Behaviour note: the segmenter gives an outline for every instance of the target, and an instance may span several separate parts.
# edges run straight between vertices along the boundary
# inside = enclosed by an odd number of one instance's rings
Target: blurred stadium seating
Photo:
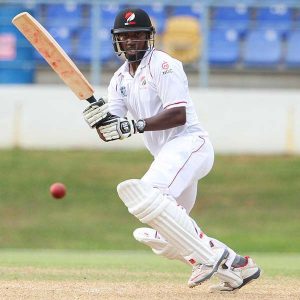
[[[160,35],[164,32],[165,28],[165,25],[167,17],[166,11],[163,5],[159,4],[160,3],[156,3],[152,5],[144,5],[138,6],[141,8],[145,10],[149,15],[158,35]]]
[[[286,35],[292,28],[293,16],[293,10],[288,8],[283,4],[279,5],[268,7],[258,8],[256,11],[255,24],[257,29],[269,29],[276,30],[280,34]]]
[[[91,27],[86,27],[81,30],[78,35],[78,40],[75,54],[75,58],[80,62],[85,63],[90,63],[92,58],[92,36]],[[109,28],[103,27],[96,32],[98,36],[100,44],[100,58],[101,62],[105,63],[113,59],[114,55],[112,52],[112,46],[110,32]]]
[[[217,65],[226,67],[231,66],[238,63],[240,55],[240,46],[239,42],[238,33],[234,28],[232,29],[219,28],[217,29],[211,29],[209,36],[209,47],[208,45],[209,62],[213,65]]]
[[[22,35],[11,23],[12,18],[17,14],[25,10],[30,11],[30,7],[19,5],[1,5],[0,8],[0,83],[33,83],[34,81],[35,70],[34,55],[34,51],[32,47]]]
[[[65,51],[68,55],[72,56],[73,55],[73,51],[72,40],[71,32],[68,26],[64,26],[63,25],[55,27],[53,26],[52,25],[49,29],[49,32],[61,46]]]
[[[62,26],[62,25],[66,27],[71,31],[74,30],[78,30],[82,24],[83,16],[83,6],[74,2],[67,2],[63,4],[56,4],[49,3],[45,4],[44,9],[44,25],[48,28]]]
[[[291,68],[299,68],[300,66],[300,30],[297,30],[290,33],[287,39],[287,47],[286,54],[285,58],[287,66]]]
[[[213,18],[212,19],[212,27],[215,29],[221,29],[230,30],[232,29],[237,31],[239,35],[244,35],[250,26],[250,20],[251,20],[249,8],[244,5],[238,4],[233,7],[214,7],[212,14]]]
[[[115,17],[118,12],[121,8],[121,5],[113,4],[109,5],[103,5],[100,7],[100,11],[102,22],[102,24],[101,25],[107,28],[111,29],[113,26]],[[92,25],[91,20],[92,11],[91,13],[92,8],[90,5],[88,8],[88,19],[89,25]]]
[[[264,5],[263,0],[256,5],[253,1],[227,1],[213,2],[213,6],[209,6],[207,17],[209,28],[203,29],[203,3],[212,3],[206,1],[200,2],[195,0],[193,5],[173,5],[171,0],[162,1],[145,1],[140,7],[145,9],[149,14],[157,31],[156,42],[157,47],[169,53],[180,60],[186,65],[200,66],[199,61],[202,57],[207,57],[210,68],[226,68],[226,70],[259,70],[263,68],[271,68],[275,70],[300,70],[299,56],[300,2],[294,1],[295,5],[288,5],[291,1],[268,1],[268,5]],[[108,69],[116,64],[117,59],[112,49],[110,32],[117,10],[131,5],[116,1],[99,3],[95,6],[92,2],[62,1],[30,1],[30,7],[24,5],[8,4],[5,0],[0,0],[0,83],[5,82],[8,74],[7,68],[14,69],[17,65],[30,75],[25,81],[32,82],[34,78],[33,74],[36,67],[43,67],[44,61],[30,46],[13,27],[10,22],[12,17],[19,12],[29,9],[57,40],[68,54],[79,64],[90,65],[93,57]],[[92,11],[96,7],[99,11],[99,23],[100,29],[94,29],[95,21]],[[97,54],[92,51],[92,42],[96,39],[100,46]],[[208,51],[205,56],[202,56],[203,51]],[[207,47],[202,47],[207,40]],[[232,4],[223,5],[228,2]],[[91,35],[96,32],[95,37]]]
[[[259,29],[250,31],[246,38],[245,43],[244,62],[246,66],[260,68],[273,67],[273,68],[280,64],[282,56],[282,45],[281,41],[280,36],[276,30],[270,29]]]
[[[100,7],[100,13],[99,11],[100,21],[99,19],[100,28],[96,29],[96,37],[93,37],[92,26],[93,26],[92,19],[92,7],[90,6],[87,7],[84,25],[80,27],[77,31],[77,39],[76,46],[74,54],[79,63],[90,63],[93,57],[92,40],[93,38],[97,38],[99,42],[100,47],[99,56],[99,60],[104,64],[114,60],[115,55],[112,49],[111,28],[113,27],[114,19],[116,15],[120,8],[120,5],[115,5],[104,5]]]

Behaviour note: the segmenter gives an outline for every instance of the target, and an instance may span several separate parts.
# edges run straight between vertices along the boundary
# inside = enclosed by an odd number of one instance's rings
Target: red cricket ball
[[[64,184],[57,182],[58,183],[53,183],[50,187],[50,192],[53,197],[57,199],[63,198],[66,194],[66,188]]]

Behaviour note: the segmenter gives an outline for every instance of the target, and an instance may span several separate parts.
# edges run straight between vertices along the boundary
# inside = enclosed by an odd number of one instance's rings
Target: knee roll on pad
[[[164,211],[165,206],[169,205],[168,201],[163,201],[163,196],[160,191],[145,183],[141,183],[141,181],[137,179],[132,179],[120,183],[117,187],[118,195],[128,208],[129,212],[134,215],[143,223],[148,223],[159,215]]]
[[[216,260],[216,256],[210,246],[199,238],[195,231],[195,228],[191,218],[187,215],[186,211],[180,208],[174,199],[161,193],[158,189],[154,188],[146,183],[136,179],[132,179],[123,182],[118,185],[117,190],[120,197],[127,207],[129,212],[138,218],[141,222],[146,223],[159,232],[166,238],[171,245],[175,245],[181,255],[193,264],[200,263],[209,265],[213,265]]]

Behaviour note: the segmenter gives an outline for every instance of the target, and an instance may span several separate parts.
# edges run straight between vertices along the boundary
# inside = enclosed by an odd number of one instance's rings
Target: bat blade
[[[33,17],[27,12],[22,12],[13,18],[12,22],[42,56],[65,83],[75,94],[80,100],[87,100],[90,102],[95,102],[95,99],[93,95],[94,91],[93,88],[84,76],[71,59],[45,28]]]

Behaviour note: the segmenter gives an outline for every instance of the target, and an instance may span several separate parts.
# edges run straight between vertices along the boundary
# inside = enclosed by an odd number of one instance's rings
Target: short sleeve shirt
[[[151,51],[147,51],[138,68],[134,76],[130,76],[128,62],[126,62],[116,71],[111,80],[108,89],[109,110],[114,115],[121,117],[125,117],[128,110],[134,119],[142,119],[149,118],[161,112],[166,109],[183,106],[186,107],[186,122],[184,125],[169,129],[157,131],[146,131],[143,135],[144,141],[146,146],[155,157],[164,144],[178,136],[189,134],[197,134],[200,136],[207,136],[207,132],[203,130],[199,122],[191,99],[189,94],[188,81],[181,62],[173,58],[164,52],[153,49]]]

